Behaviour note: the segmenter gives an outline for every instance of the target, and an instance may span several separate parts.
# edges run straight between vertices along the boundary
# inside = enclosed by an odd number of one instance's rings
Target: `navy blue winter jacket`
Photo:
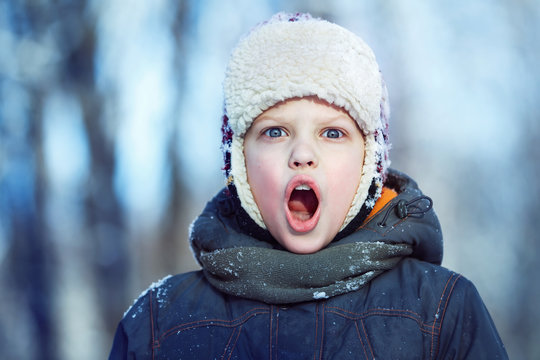
[[[392,171],[386,186],[391,186],[400,193],[376,215],[344,241],[366,241],[382,241],[388,243],[406,243],[412,245],[413,253],[398,262],[396,266],[376,277],[360,289],[326,299],[278,305],[235,296],[220,291],[210,284],[203,270],[166,278],[142,295],[126,314],[118,327],[110,359],[506,359],[507,355],[490,316],[473,284],[462,276],[439,266],[442,259],[442,239],[438,222],[433,210],[418,214],[396,211],[398,202],[414,207],[409,201],[422,195],[414,182],[402,174]],[[222,232],[215,233],[216,239],[243,229],[230,206],[223,204],[228,194],[224,191],[210,202],[201,216],[207,220],[212,219],[228,227]]]

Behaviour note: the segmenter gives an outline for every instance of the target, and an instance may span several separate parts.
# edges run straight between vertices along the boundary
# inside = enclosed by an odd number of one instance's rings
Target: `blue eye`
[[[342,131],[335,129],[328,129],[323,132],[323,136],[327,137],[328,138],[336,139],[341,137],[344,135]]]
[[[279,128],[270,128],[265,131],[264,134],[265,135],[269,137],[275,138],[283,136],[287,136],[286,135],[285,131]]]

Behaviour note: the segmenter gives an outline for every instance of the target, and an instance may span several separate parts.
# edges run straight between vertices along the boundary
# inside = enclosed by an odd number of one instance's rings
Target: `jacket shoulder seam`
[[[256,307],[247,311],[241,315],[231,320],[219,319],[221,318],[203,319],[185,323],[181,323],[163,332],[156,341],[157,343],[161,342],[172,334],[200,327],[212,326],[221,327],[231,328],[241,326],[254,316],[261,314],[265,314],[269,313],[268,307]]]
[[[416,322],[421,331],[432,335],[434,330],[433,325],[423,322],[421,315],[411,310],[398,309],[376,308],[370,309],[364,312],[360,313],[356,313],[334,306],[330,307],[329,305],[330,310],[327,310],[327,312],[335,314],[353,321],[362,320],[372,316],[382,316],[401,317],[410,319]]]
[[[449,301],[454,289],[457,282],[462,276],[460,274],[452,273],[448,279],[446,283],[440,298],[439,303],[435,315],[435,320],[433,324],[433,328],[431,346],[431,358],[435,358],[437,356],[439,344],[439,336],[442,328],[442,324],[444,317]],[[441,315],[441,305],[444,301],[444,303]],[[440,323],[436,326],[437,322]],[[437,338],[435,341],[435,336]]]
[[[361,335],[359,329],[357,321],[354,322],[358,338],[362,346],[362,348],[364,352],[365,358],[368,359],[368,355],[365,347],[363,343]]]

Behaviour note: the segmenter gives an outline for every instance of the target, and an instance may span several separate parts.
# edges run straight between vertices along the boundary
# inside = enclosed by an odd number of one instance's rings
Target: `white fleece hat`
[[[364,206],[366,216],[373,207],[381,192],[386,170],[390,162],[388,156],[389,145],[387,136],[389,111],[386,88],[373,52],[362,40],[351,32],[337,25],[324,20],[313,18],[308,14],[292,14],[278,13],[268,21],[258,26],[242,39],[234,50],[229,61],[224,82],[225,113],[222,127],[225,164],[224,169],[227,177],[235,185],[242,207],[259,226],[266,229],[259,209],[255,201],[248,182],[243,148],[245,135],[256,117],[269,108],[287,99],[314,96],[344,109],[357,122],[365,137],[365,152],[362,177],[356,193],[341,229],[351,222]]]

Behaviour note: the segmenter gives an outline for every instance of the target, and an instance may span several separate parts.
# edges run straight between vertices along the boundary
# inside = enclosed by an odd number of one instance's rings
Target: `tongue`
[[[318,201],[313,191],[311,190],[294,190],[291,195],[288,204],[289,209],[294,216],[302,220],[307,220],[312,217],[316,210],[318,205]]]

